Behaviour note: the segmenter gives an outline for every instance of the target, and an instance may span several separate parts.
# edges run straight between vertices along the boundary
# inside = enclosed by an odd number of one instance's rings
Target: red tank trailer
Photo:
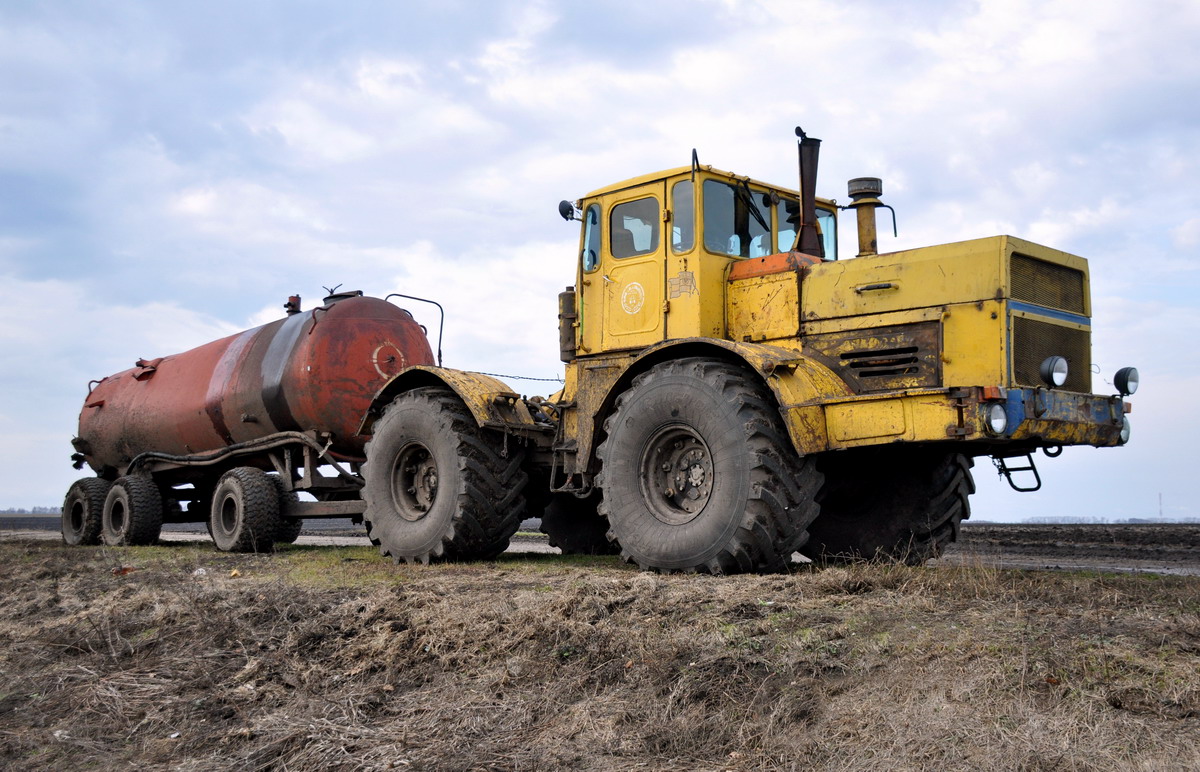
[[[77,481],[68,492],[63,511],[63,535],[68,543],[132,544],[156,541],[162,521],[207,522],[219,547],[236,550],[269,549],[273,542],[295,540],[303,516],[358,516],[362,510],[358,470],[367,438],[357,432],[375,394],[394,376],[409,366],[435,364],[424,330],[404,308],[355,292],[329,295],[321,306],[301,313],[297,296],[288,300],[286,318],[178,354],[137,362],[134,368],[97,381],[85,400],[74,445],[76,467],[87,463],[98,476]],[[311,492],[316,502],[299,502],[295,491]],[[336,476],[322,476],[321,467],[335,469]]]

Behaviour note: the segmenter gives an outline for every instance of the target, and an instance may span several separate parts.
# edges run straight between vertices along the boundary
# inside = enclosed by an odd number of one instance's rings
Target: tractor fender
[[[823,405],[830,398],[853,395],[852,389],[829,368],[796,350],[772,345],[703,338],[689,338],[670,341],[647,349],[632,362],[605,397],[603,409],[595,416],[597,429],[603,425],[604,418],[612,409],[619,394],[629,387],[634,377],[661,362],[682,357],[708,356],[742,364],[756,373],[774,394],[795,449],[801,454],[817,453],[829,449],[829,442]]]
[[[374,423],[397,396],[420,387],[441,386],[451,389],[462,401],[479,426],[524,434],[544,432],[550,427],[535,420],[522,397],[500,380],[484,374],[441,367],[420,365],[407,368],[387,382],[374,397],[359,429],[360,436],[372,434]]]

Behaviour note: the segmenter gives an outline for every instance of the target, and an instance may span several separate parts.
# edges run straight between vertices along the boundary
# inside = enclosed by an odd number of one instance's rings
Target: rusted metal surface
[[[331,297],[325,305],[174,355],[150,361],[140,360],[135,368],[104,378],[90,393],[81,412],[76,448],[102,476],[122,471],[132,458],[147,450],[189,456],[287,431],[319,431],[332,437],[331,453],[340,458],[361,458],[365,438],[356,433],[376,391],[406,366],[433,364],[433,356],[423,332],[408,312],[380,299],[348,294]]]
[[[729,270],[727,280],[731,282],[789,271],[801,271],[804,267],[822,262],[820,258],[815,256],[792,251],[768,255],[761,257],[742,260],[732,264]]]

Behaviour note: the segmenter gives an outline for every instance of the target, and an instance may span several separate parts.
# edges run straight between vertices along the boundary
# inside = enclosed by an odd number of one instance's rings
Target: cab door
[[[641,348],[663,340],[665,336],[664,302],[665,298],[664,282],[666,249],[663,231],[665,184],[661,182],[604,196],[601,200],[604,222],[605,242],[596,289],[603,316],[601,350]]]

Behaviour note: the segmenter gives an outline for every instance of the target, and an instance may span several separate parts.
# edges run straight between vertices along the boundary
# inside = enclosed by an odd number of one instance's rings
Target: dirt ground
[[[0,548],[0,768],[39,769],[135,767],[180,770],[432,769],[437,770],[663,769],[1200,769],[1200,579],[1185,576],[997,569],[970,557],[922,568],[890,566],[800,567],[792,574],[742,577],[660,576],[639,572],[617,560],[520,553],[489,563],[395,567],[365,547],[292,546],[270,555],[227,555],[200,541],[139,548],[67,548],[53,541],[9,538]]]

